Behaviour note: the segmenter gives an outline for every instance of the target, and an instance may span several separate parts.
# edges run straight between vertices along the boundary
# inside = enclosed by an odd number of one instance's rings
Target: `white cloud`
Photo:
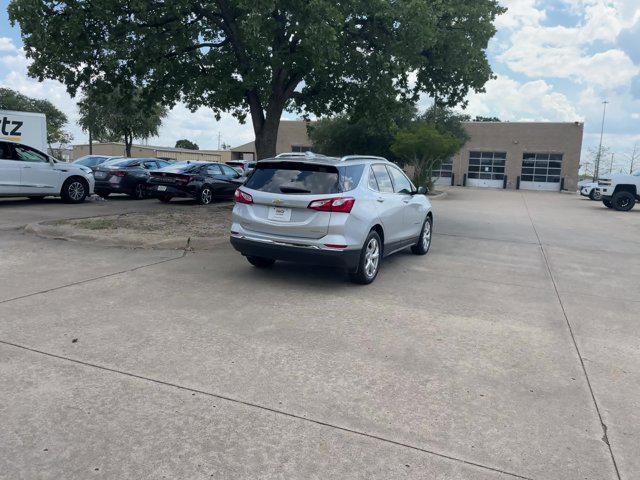
[[[515,10],[506,26],[514,24],[516,28],[511,28],[510,45],[496,58],[512,70],[534,78],[559,78],[570,79],[576,83],[597,85],[607,89],[612,89],[629,85],[632,78],[640,72],[640,67],[636,66],[626,53],[617,48],[609,48],[603,51],[590,51],[595,42],[613,43],[622,31],[632,26],[640,16],[637,0],[633,8],[630,0],[613,3],[602,0],[564,0],[563,4],[575,14],[580,15],[581,21],[573,26],[545,26],[543,23],[546,17],[541,3],[534,0],[513,0],[505,4],[513,3]]]
[[[538,80],[522,83],[505,76],[498,76],[497,78],[486,83],[486,93],[474,93],[469,96],[469,104],[466,112],[473,116],[498,116],[501,120],[518,121],[582,121],[581,117],[564,94],[554,91],[552,86],[543,80]]]
[[[636,66],[626,53],[618,49],[612,49],[591,55],[585,54],[579,46],[567,44],[545,45],[532,39],[538,34],[533,31],[523,30],[521,34],[524,38],[517,38],[509,49],[499,56],[498,60],[505,63],[511,70],[521,73],[533,78],[546,77],[570,79],[579,84],[591,84],[610,89],[629,85],[632,78],[640,73],[640,67]]]
[[[529,25],[538,25],[546,18],[546,14],[544,10],[537,8],[538,0],[501,0],[501,5],[507,7],[507,12],[496,19],[496,27],[499,29],[505,29],[514,30]]]
[[[213,111],[207,108],[201,108],[191,113],[184,104],[178,104],[169,112],[162,125],[157,140],[169,146],[173,146],[178,139],[186,138],[198,144],[201,149],[218,149],[218,134],[222,143],[226,143],[235,146],[252,141],[254,138],[253,129],[249,122],[242,125],[235,118],[228,114],[223,114],[220,121],[216,121]],[[151,144],[154,139],[148,140]]]
[[[14,51],[17,49],[16,48],[11,39],[6,37],[0,37],[0,52]]]

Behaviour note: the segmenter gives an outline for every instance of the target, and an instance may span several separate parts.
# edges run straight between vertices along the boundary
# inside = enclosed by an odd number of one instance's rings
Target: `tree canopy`
[[[417,110],[410,102],[398,101],[387,103],[382,109],[373,110],[369,107],[366,113],[353,111],[333,117],[322,119],[309,127],[309,135],[312,141],[314,151],[327,155],[338,156],[361,153],[362,154],[379,155],[393,160],[395,156],[390,149],[396,133],[399,129],[408,127],[415,118]]]
[[[181,139],[176,142],[175,147],[175,148],[179,148],[193,150],[199,150],[199,146],[195,143],[187,139]]]
[[[11,0],[8,9],[11,22],[19,22],[27,56],[32,60],[29,71],[35,78],[54,78],[66,84],[70,92],[132,80],[145,89],[145,95],[168,105],[182,99],[193,109],[208,105],[218,114],[229,111],[242,120],[250,113],[259,159],[274,154],[280,117],[285,109],[305,114],[326,115],[344,112],[347,107],[400,96],[410,98],[423,91],[445,105],[460,104],[470,90],[481,91],[492,74],[484,49],[496,31],[492,21],[504,11],[497,0],[349,0],[345,1],[325,0],[303,1],[277,0],[187,0],[132,2],[101,0],[98,6],[86,2],[50,0]]]
[[[433,171],[439,168],[443,161],[455,154],[469,139],[463,123],[469,120],[469,116],[452,110],[436,103],[414,121],[411,126],[398,132],[390,148],[392,152],[412,167],[414,183],[420,185],[425,184],[431,188]]]
[[[476,122],[501,122],[501,120],[497,117],[493,116],[489,117],[483,116],[476,116],[473,121]]]
[[[462,146],[464,142],[451,133],[441,131],[435,123],[424,121],[419,121],[408,129],[398,132],[391,149],[396,155],[404,159],[412,167],[414,183],[418,185],[427,185],[430,189],[432,186],[432,172],[438,168],[442,161],[454,155]]]
[[[158,130],[166,113],[166,109],[157,103],[151,103],[143,97],[142,90],[135,88],[115,87],[107,93],[101,90],[89,90],[78,104],[80,113],[80,126],[98,139],[105,139],[109,141],[125,141],[125,153],[127,157],[131,156],[131,148],[134,138],[144,139],[158,134]]]
[[[73,138],[71,134],[64,129],[68,120],[66,115],[56,107],[49,100],[31,98],[13,90],[5,88],[0,88],[0,109],[38,113],[45,113],[47,122],[47,141],[49,145],[58,144],[68,144]]]

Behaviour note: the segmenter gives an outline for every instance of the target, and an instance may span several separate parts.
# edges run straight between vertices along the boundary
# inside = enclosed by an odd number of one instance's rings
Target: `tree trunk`
[[[255,136],[255,147],[257,160],[274,157],[276,154],[277,139],[280,122],[287,96],[291,93],[274,87],[265,112],[262,107],[257,91],[252,91],[247,93],[247,99],[249,104]]]
[[[92,130],[90,129],[88,130],[89,138],[89,154],[91,155],[93,154],[92,143]]]
[[[277,153],[276,149],[278,132],[280,121],[279,116],[277,119],[267,118],[260,129],[254,131],[256,137],[255,144],[257,160],[274,157]]]
[[[125,143],[125,156],[128,158],[132,157],[131,156],[131,150],[133,138],[132,134],[128,133],[125,133],[124,137]]]

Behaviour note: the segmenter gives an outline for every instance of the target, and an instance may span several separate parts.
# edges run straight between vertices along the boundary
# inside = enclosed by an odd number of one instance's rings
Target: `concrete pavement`
[[[436,201],[436,234],[429,256],[396,255],[386,261],[377,281],[369,287],[352,286],[335,270],[279,263],[270,271],[256,271],[228,246],[210,252],[190,253],[110,249],[26,236],[17,231],[1,231],[0,346],[0,420],[0,474],[10,478],[163,478],[385,478],[493,479],[497,478],[632,479],[640,476],[640,409],[639,288],[640,209],[623,215],[574,196],[547,193],[452,189],[447,197]],[[611,235],[600,237],[603,224]]]

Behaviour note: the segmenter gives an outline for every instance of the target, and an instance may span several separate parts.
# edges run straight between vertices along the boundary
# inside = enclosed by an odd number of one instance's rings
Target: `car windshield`
[[[247,188],[271,193],[292,194],[332,194],[351,190],[357,186],[364,170],[364,165],[335,166],[310,164],[299,162],[260,162],[245,184]]]

